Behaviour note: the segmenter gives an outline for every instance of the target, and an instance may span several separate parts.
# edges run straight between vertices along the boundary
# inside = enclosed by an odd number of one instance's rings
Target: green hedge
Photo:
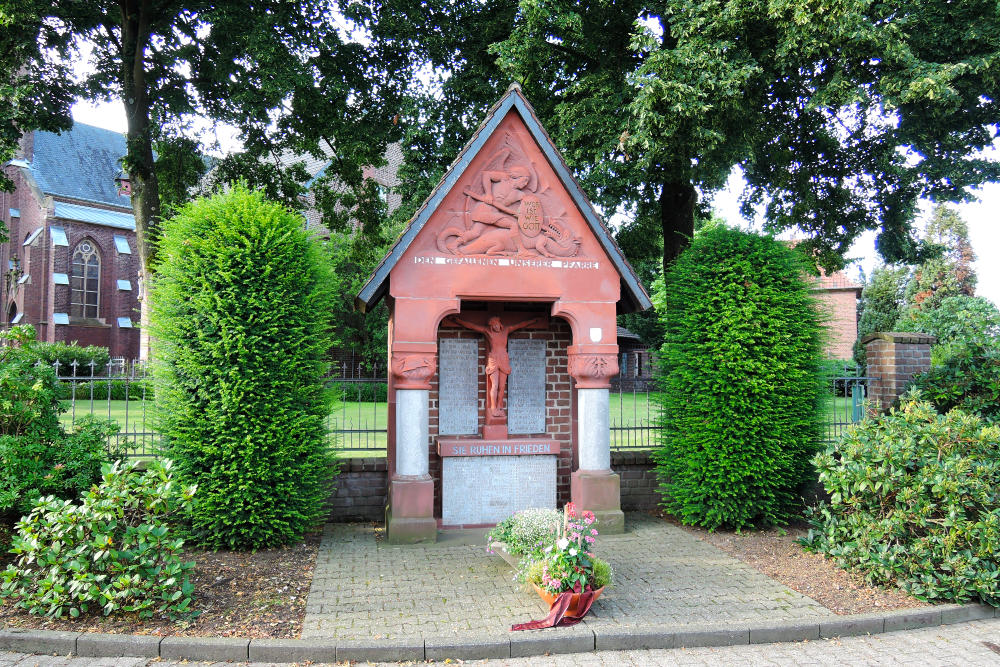
[[[654,298],[665,328],[665,343],[661,351],[661,441],[654,454],[665,508],[686,523],[713,528],[774,524],[787,521],[800,504],[799,488],[813,474],[810,460],[818,445],[822,425],[819,407],[822,384],[820,371],[821,339],[816,304],[804,277],[805,267],[796,253],[777,240],[720,226],[697,235],[688,249],[674,263]]]
[[[383,382],[355,382],[335,381],[330,386],[341,400],[349,402],[387,402],[387,384]]]
[[[950,347],[948,356],[929,370],[914,377],[912,383],[941,413],[956,408],[978,415],[986,421],[992,423],[1000,423],[1000,340],[987,344],[973,344]]]
[[[331,393],[323,387],[327,352],[333,345],[330,323],[330,276],[318,248],[303,229],[301,217],[238,185],[228,192],[192,202],[164,224],[152,294],[152,335],[158,342],[154,371],[159,432],[165,437],[164,453],[173,460],[181,483],[197,485],[198,491],[187,517],[191,537],[209,548],[257,549],[296,541],[321,520],[337,463],[331,455],[324,422],[330,410]]]
[[[107,348],[99,346],[80,346],[74,342],[70,343],[58,342],[53,343],[45,342],[40,342],[35,344],[35,354],[45,363],[49,365],[59,362],[58,373],[60,377],[74,376],[73,362],[77,362],[76,375],[86,377],[104,375],[110,360],[110,354]],[[89,364],[94,361],[93,372]]]
[[[995,605],[1000,601],[1000,569],[995,558],[1000,549],[1000,426],[988,426],[976,416],[955,409],[943,416],[915,392],[904,397],[899,409],[849,428],[844,438],[815,457],[820,479],[832,499],[829,505],[821,504],[812,515],[813,527],[804,541],[806,547],[835,558],[840,565],[860,573],[870,583],[895,585],[921,599],[960,602],[978,600]]]
[[[128,400],[132,401],[153,400],[154,388],[153,382],[149,380],[96,380],[94,381],[70,382],[64,381],[57,384],[57,395],[60,400],[69,400],[75,396],[76,400],[88,400],[92,398],[96,401],[102,400],[107,401],[110,393],[110,400]]]

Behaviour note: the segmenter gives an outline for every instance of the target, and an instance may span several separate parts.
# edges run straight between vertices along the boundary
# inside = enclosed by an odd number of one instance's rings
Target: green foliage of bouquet
[[[195,564],[182,562],[179,555],[184,542],[172,536],[167,521],[171,516],[190,507],[195,487],[181,488],[174,479],[170,461],[152,462],[143,473],[136,469],[137,462],[104,466],[101,483],[93,487],[78,504],[49,496],[38,500],[30,514],[18,523],[12,551],[18,559],[2,573],[0,596],[35,614],[59,618],[100,610],[106,615],[117,612],[132,612],[142,617],[190,615],[193,589],[187,574]]]
[[[553,535],[554,539],[543,549],[542,556],[528,568],[528,580],[546,592],[554,594],[570,591],[576,593],[598,589],[610,583],[611,576],[609,564],[596,558],[591,550],[599,532],[593,526],[595,518],[592,512],[586,511],[579,513],[573,503],[566,503],[562,523]]]
[[[942,416],[916,392],[903,397],[900,408],[850,427],[844,439],[814,457],[820,479],[832,499],[829,505],[821,504],[811,515],[812,528],[803,542],[806,548],[834,557],[841,566],[860,572],[869,583],[895,585],[921,599],[960,602],[977,600],[996,605],[1000,600],[1000,566],[995,555],[1000,551],[1000,426],[988,426],[978,417],[955,409]]]

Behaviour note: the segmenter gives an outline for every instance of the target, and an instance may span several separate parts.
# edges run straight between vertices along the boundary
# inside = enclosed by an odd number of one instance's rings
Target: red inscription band
[[[559,451],[557,443],[551,440],[536,440],[532,439],[518,440],[447,439],[446,439],[439,439],[437,448],[439,456],[444,457],[473,456],[558,455]]]

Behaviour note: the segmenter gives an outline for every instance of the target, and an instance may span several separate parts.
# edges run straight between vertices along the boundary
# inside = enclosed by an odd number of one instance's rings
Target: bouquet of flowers
[[[610,567],[606,562],[595,557],[591,550],[599,533],[594,526],[595,518],[592,512],[586,511],[579,513],[572,502],[565,506],[562,524],[557,530],[554,541],[543,549],[542,557],[529,568],[528,579],[542,590],[551,595],[557,595],[564,592],[578,593],[598,590],[610,583],[611,573]]]

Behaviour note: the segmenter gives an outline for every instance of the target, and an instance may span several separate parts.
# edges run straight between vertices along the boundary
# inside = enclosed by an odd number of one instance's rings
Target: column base
[[[620,534],[624,532],[624,514],[621,509],[620,492],[620,476],[610,471],[577,471],[571,474],[571,498],[580,511],[589,510],[595,514],[597,527],[601,534]]]
[[[436,541],[437,533],[437,522],[433,515],[434,487],[433,480],[429,476],[417,478],[393,479],[390,483],[388,504],[386,510],[386,537],[389,544],[407,544]]]

